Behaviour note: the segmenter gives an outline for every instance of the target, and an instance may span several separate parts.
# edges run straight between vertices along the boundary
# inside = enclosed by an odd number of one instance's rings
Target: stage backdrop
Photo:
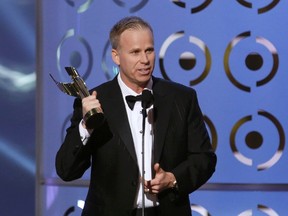
[[[225,216],[238,215],[287,215],[288,161],[286,141],[288,125],[287,104],[288,84],[288,42],[287,13],[288,1],[272,0],[216,0],[174,1],[168,0],[158,1],[138,0],[133,1],[111,0],[44,0],[38,3],[38,87],[37,154],[38,158],[37,181],[37,215],[49,216],[70,215],[79,215],[85,198],[89,181],[89,170],[80,180],[68,183],[62,182],[55,173],[55,155],[62,142],[69,123],[74,98],[60,92],[50,77],[49,72],[60,82],[72,82],[63,67],[74,66],[85,79],[87,86],[91,88],[113,78],[117,71],[109,56],[111,48],[108,42],[108,34],[112,25],[121,18],[128,15],[138,15],[150,22],[155,31],[155,44],[157,59],[154,75],[178,82],[197,90],[205,121],[211,137],[214,148],[219,158],[216,172],[212,179],[198,191],[190,195],[191,207],[194,216],[201,215]]]

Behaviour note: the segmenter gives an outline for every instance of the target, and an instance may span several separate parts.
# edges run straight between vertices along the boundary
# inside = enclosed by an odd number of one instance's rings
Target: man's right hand
[[[98,111],[96,112],[103,113],[103,111],[101,107],[101,105],[98,99],[97,98],[97,92],[95,91],[93,91],[91,95],[82,99],[82,106],[83,120],[84,118],[85,114],[89,111],[94,108]],[[86,127],[85,122],[83,121],[83,124],[82,124],[85,129]]]

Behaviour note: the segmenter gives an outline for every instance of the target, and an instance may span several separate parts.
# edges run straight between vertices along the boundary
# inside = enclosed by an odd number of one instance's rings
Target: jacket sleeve
[[[203,119],[203,115],[199,106],[197,96],[195,90],[191,102],[189,102],[190,106],[188,108],[186,121],[187,125],[187,130],[186,134],[187,140],[187,152],[186,159],[182,161],[179,165],[175,167],[172,171],[176,178],[177,179],[179,196],[180,195],[188,194],[196,190],[205,183],[207,182],[214,172],[216,166],[217,158],[212,148],[209,136]]]
[[[90,159],[93,152],[97,147],[97,143],[104,143],[111,138],[111,134],[106,120],[104,120],[103,124],[98,128],[94,130],[85,146],[83,144],[80,136],[79,129],[79,124],[82,119],[82,106],[81,99],[76,98],[73,105],[74,111],[71,119],[71,123],[70,127],[66,130],[66,134],[65,139],[63,143],[57,153],[55,163],[56,167],[56,171],[58,175],[62,180],[67,181],[71,181],[80,178],[89,167],[90,167],[91,163]]]

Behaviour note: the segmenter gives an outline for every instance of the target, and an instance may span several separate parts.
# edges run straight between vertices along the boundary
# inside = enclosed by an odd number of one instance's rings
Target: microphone
[[[154,102],[154,98],[150,90],[146,89],[145,88],[142,92],[141,105],[143,109],[146,109],[150,107],[153,103]]]

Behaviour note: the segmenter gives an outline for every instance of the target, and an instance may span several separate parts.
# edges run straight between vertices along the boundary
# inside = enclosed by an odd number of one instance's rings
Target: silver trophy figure
[[[89,96],[90,94],[83,79],[80,77],[77,71],[74,67],[64,67],[67,72],[71,77],[73,82],[71,83],[62,83],[55,80],[51,74],[50,75],[53,80],[61,91],[71,96],[83,98]],[[103,112],[101,108],[94,108],[92,109],[86,113],[83,119],[88,130],[89,129],[93,129],[102,124],[104,120],[104,116]]]

